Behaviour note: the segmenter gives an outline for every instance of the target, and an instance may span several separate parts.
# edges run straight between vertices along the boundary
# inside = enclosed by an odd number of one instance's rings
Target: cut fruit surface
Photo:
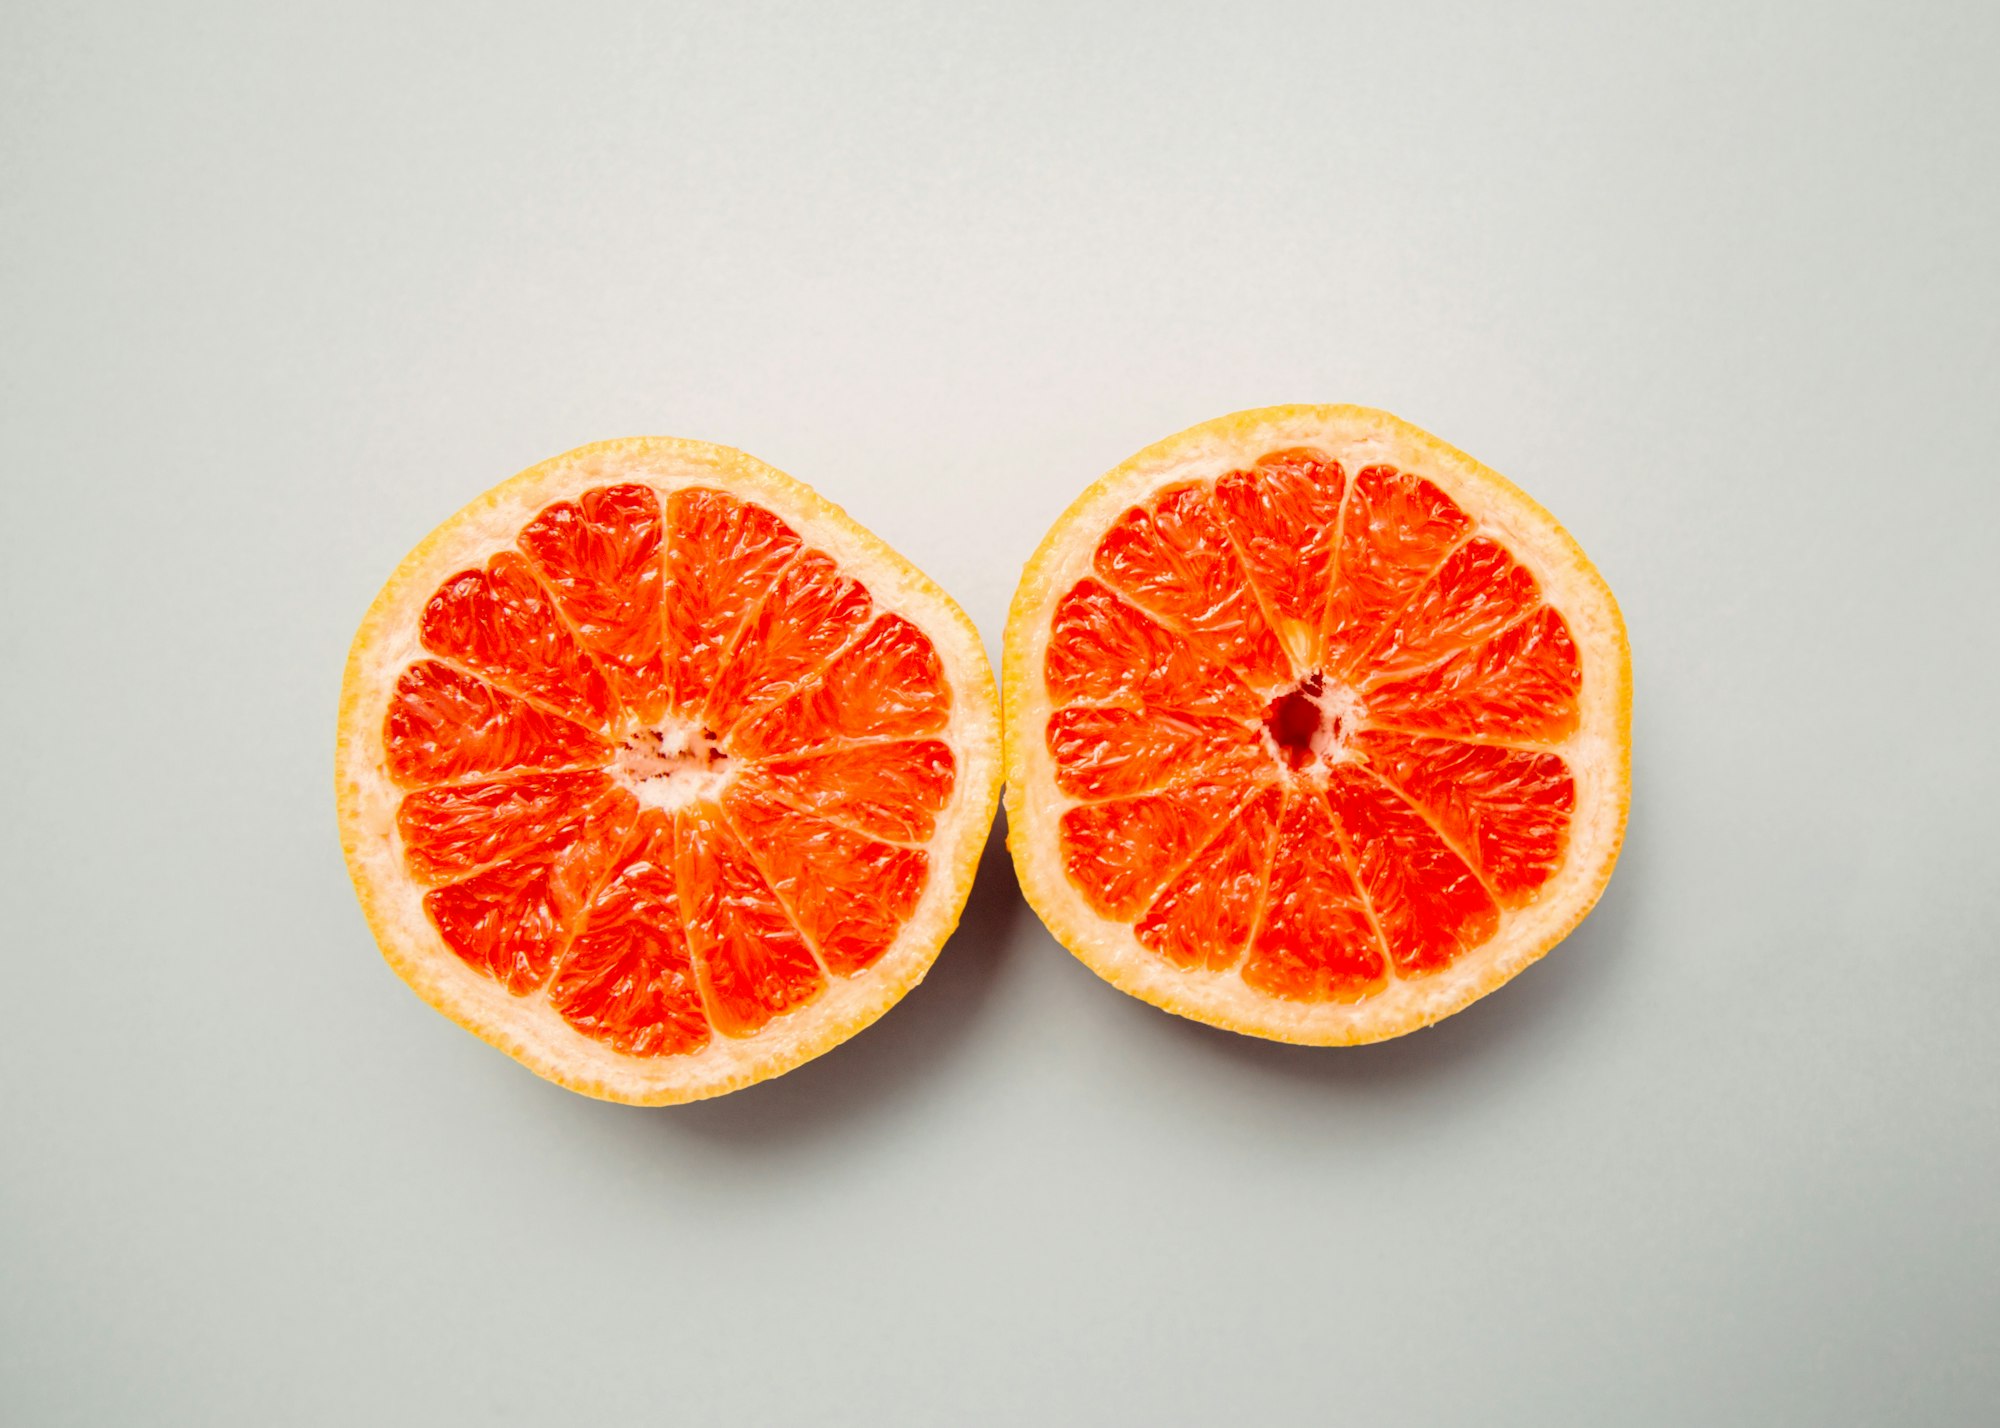
[[[1557,943],[1594,905],[1617,859],[1629,798],[1631,656],[1611,591],[1556,520],[1503,478],[1406,422],[1366,408],[1296,406],[1246,412],[1201,425],[1140,453],[1088,489],[1057,522],[1026,568],[1005,632],[1009,842],[1025,894],[1059,940],[1113,985],[1174,1012],[1236,1031],[1316,1045],[1376,1041],[1435,1022],[1505,982]]]
[[[919,982],[959,918],[997,802],[1001,772],[998,703],[981,642],[960,608],[907,562],[800,483],[736,451],[683,440],[635,439],[586,446],[524,472],[460,511],[406,558],[368,613],[349,655],[340,718],[337,778],[343,845],[363,907],[387,961],[430,1004],[551,1080],[591,1095],[646,1105],[713,1096],[782,1072],[852,1036]]]

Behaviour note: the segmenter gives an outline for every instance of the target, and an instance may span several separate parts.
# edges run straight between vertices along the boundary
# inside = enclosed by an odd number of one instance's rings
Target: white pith
[[[337,767],[343,837],[351,872],[385,956],[424,1000],[534,1069],[586,1094],[649,1105],[715,1095],[778,1073],[818,1054],[874,1020],[922,978],[959,915],[998,800],[1000,742],[992,673],[977,633],[955,603],[914,567],[802,484],[740,452],[696,442],[639,438],[587,446],[553,459],[492,490],[450,519],[404,562],[369,612],[350,657],[344,690]],[[572,1029],[537,991],[518,997],[450,952],[422,908],[426,887],[408,875],[394,815],[407,789],[390,778],[381,730],[397,679],[408,663],[428,656],[418,639],[418,613],[427,597],[449,576],[513,545],[517,531],[547,506],[601,485],[646,484],[661,498],[690,485],[716,487],[768,508],[869,590],[874,614],[900,614],[931,638],[954,696],[949,721],[936,736],[952,749],[957,764],[952,794],[926,847],[932,862],[919,903],[883,957],[854,977],[829,976],[820,996],[742,1039],[716,1034],[700,1052],[660,1057],[631,1057]],[[719,791],[734,767],[647,779],[612,770],[650,806],[675,808]],[[684,730],[669,725],[674,742],[695,746]]]
[[[640,807],[669,813],[701,801],[718,801],[741,768],[740,762],[712,752],[716,745],[691,721],[669,717],[650,727],[637,730],[622,741],[608,771],[615,782],[632,794]]]
[[[1629,663],[1621,618],[1609,592],[1556,521],[1495,473],[1396,418],[1362,408],[1294,407],[1246,413],[1205,424],[1142,452],[1083,493],[1028,565],[1010,617],[1006,669],[1009,841],[1026,896],[1063,943],[1103,977],[1132,994],[1198,1020],[1279,1039],[1325,1044],[1375,1040],[1438,1020],[1499,985],[1540,956],[1589,909],[1617,855],[1628,797]],[[1560,754],[1575,778],[1575,803],[1564,861],[1529,902],[1504,913],[1500,931],[1435,974],[1390,980],[1386,989],[1353,1003],[1286,1001],[1255,991],[1234,971],[1184,971],[1141,945],[1130,924],[1097,914],[1062,868],[1058,822],[1072,802],[1058,790],[1044,731],[1054,707],[1042,675],[1056,602],[1092,570],[1096,544],[1115,519],[1165,486],[1213,479],[1287,447],[1315,447],[1340,463],[1350,480],[1367,465],[1386,464],[1431,480],[1457,503],[1480,533],[1504,545],[1536,577],[1544,600],[1561,612],[1584,659],[1578,727],[1567,739],[1533,746]],[[1344,760],[1345,744],[1329,738],[1331,701],[1322,701],[1323,728],[1314,741]],[[1315,758],[1306,776],[1323,784],[1326,759]]]

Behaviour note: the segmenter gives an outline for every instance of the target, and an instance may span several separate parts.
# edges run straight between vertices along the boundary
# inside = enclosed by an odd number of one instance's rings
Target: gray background
[[[1988,6],[1482,6],[845,8],[7,7],[0,29],[5,728],[0,1420],[21,1425],[666,1421],[776,1423],[1975,1423],[2000,1393],[1995,675],[1997,13]],[[783,1080],[707,1105],[649,1113],[590,1102],[543,1083],[426,1010],[376,956],[337,854],[330,767],[340,662],[366,602],[407,548],[466,499],[537,458],[606,435],[669,432],[738,444],[813,482],[953,589],[995,649],[1018,566],[1076,489],[1145,443],[1226,410],[1287,400],[1361,400],[1398,411],[1519,479],[1584,541],[1625,603],[1637,657],[1636,795],[1626,857],[1597,914],[1544,965],[1440,1029],[1360,1052],[1279,1048],[1183,1024],[1104,987],[1040,930],[995,840],[962,930],[925,984],[873,1031]]]

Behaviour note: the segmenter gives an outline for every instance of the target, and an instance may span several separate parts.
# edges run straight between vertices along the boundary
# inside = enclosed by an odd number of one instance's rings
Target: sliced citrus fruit
[[[1241,413],[1201,425],[1141,452],[1090,487],[1060,518],[1026,567],[1004,641],[1010,843],[1024,893],[1058,939],[1097,973],[1125,991],[1181,1015],[1249,1034],[1315,1045],[1377,1041],[1435,1022],[1502,984],[1558,942],[1595,903],[1617,859],[1629,798],[1630,658],[1623,622],[1609,590],[1576,544],[1542,508],[1488,468],[1391,415],[1357,407],[1291,406]]]
[[[684,440],[637,439],[588,445],[523,472],[454,515],[403,561],[366,616],[348,658],[340,718],[336,781],[344,849],[361,901],[386,960],[432,1006],[555,1082],[606,1099],[655,1105],[719,1094],[782,1072],[839,1043],[883,1013],[921,979],[960,916],[997,801],[1000,773],[998,702],[980,638],[957,605],[910,564],[804,485],[739,452]]]

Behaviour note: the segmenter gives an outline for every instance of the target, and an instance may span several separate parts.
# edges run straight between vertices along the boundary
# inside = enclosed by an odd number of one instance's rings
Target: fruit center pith
[[[713,732],[681,721],[667,720],[657,727],[641,728],[628,736],[619,744],[611,765],[612,777],[636,797],[641,806],[671,811],[703,798],[715,798],[733,772],[732,762]]]
[[[1319,760],[1335,762],[1359,724],[1362,711],[1359,698],[1351,689],[1328,680],[1316,670],[1269,704],[1262,724],[1278,758],[1293,770],[1302,770]]]

